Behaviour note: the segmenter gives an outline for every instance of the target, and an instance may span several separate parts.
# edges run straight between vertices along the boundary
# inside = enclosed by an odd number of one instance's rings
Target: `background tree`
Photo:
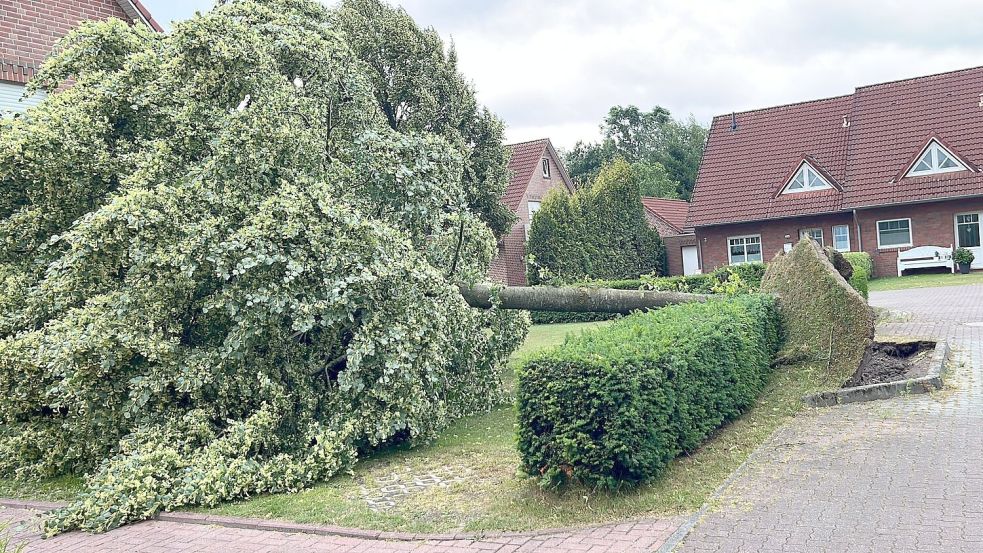
[[[644,274],[665,272],[665,250],[657,231],[648,226],[639,193],[641,175],[625,160],[619,158],[603,167],[593,183],[572,195],[553,193],[547,196],[532,222],[527,247],[529,259],[529,279],[532,284],[573,282],[588,279],[613,279],[636,278]]]
[[[689,199],[695,182],[708,130],[690,117],[682,121],[673,119],[669,111],[658,106],[647,112],[641,111],[636,105],[611,107],[601,126],[602,140],[598,143],[578,142],[566,156],[566,162],[572,178],[580,185],[591,182],[597,175],[603,165],[619,157],[627,161],[641,176],[643,195]]]
[[[407,128],[394,129],[378,99],[376,73],[350,48],[333,12],[311,0],[239,0],[175,25],[172,33],[159,34],[115,20],[85,23],[61,42],[32,85],[47,89],[50,96],[23,118],[0,121],[0,398],[0,476],[42,476],[89,473],[81,499],[55,513],[46,523],[49,533],[74,528],[102,530],[187,504],[208,504],[256,493],[294,491],[338,472],[366,449],[397,441],[427,439],[455,418],[487,408],[503,396],[497,371],[523,338],[529,319],[520,313],[469,308],[456,283],[481,279],[496,248],[493,235],[469,193],[461,147],[407,115]],[[442,90],[453,73],[412,76],[421,88]],[[407,69],[433,61],[419,51],[406,56]],[[457,102],[474,103],[462,88]],[[67,78],[75,85],[58,91]],[[402,81],[399,66],[390,75]]]
[[[399,132],[425,132],[440,135],[453,145],[463,157],[462,184],[468,209],[476,213],[498,237],[511,230],[515,216],[501,201],[508,180],[507,169],[509,153],[503,143],[504,127],[500,120],[476,101],[473,86],[457,69],[457,54],[452,44],[448,49],[433,28],[421,29],[402,8],[392,7],[378,0],[343,0],[335,16],[338,29],[344,32],[353,51],[367,66],[375,98],[390,127]]]

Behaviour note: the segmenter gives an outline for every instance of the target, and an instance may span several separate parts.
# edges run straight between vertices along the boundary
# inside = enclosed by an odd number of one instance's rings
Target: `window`
[[[820,246],[824,246],[824,242],[823,231],[821,228],[812,228],[810,229],[806,229],[800,230],[800,239],[807,237],[817,242]]]
[[[967,170],[966,166],[961,163],[954,155],[937,141],[933,139],[929,143],[919,158],[905,176],[917,176]]]
[[[832,227],[833,239],[833,247],[838,251],[843,252],[847,252],[851,251],[849,225],[836,225]]]
[[[785,194],[827,189],[832,187],[827,180],[807,162],[802,162],[799,169],[793,177],[787,184],[782,193]]]
[[[750,236],[734,237],[728,238],[728,251],[730,264],[740,264],[749,262],[762,261],[761,239],[759,234]]]
[[[542,158],[542,169],[544,178],[551,178],[551,170],[549,160],[548,158]]]
[[[980,222],[978,213],[962,214],[956,216],[957,230],[957,246],[967,248],[980,247],[981,243],[980,232]]]
[[[897,219],[893,220],[877,221],[877,228],[878,248],[887,248],[912,246],[911,227],[910,219]]]
[[[24,85],[14,83],[0,82],[0,117],[10,117],[18,113],[23,113],[30,107],[37,105],[47,95],[43,92],[39,92],[32,96],[27,98],[22,98],[25,91]]]
[[[541,201],[537,201],[530,200],[528,203],[528,208],[529,216],[530,222],[537,211],[541,208]]]

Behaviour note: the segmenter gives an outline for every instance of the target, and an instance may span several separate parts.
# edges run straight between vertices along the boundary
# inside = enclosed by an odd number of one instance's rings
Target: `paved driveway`
[[[983,285],[871,293],[870,304],[895,311],[892,321],[878,325],[878,335],[905,335],[948,339],[953,348],[947,382],[953,388],[934,394],[811,410],[777,432],[751,458],[677,551],[688,552],[943,552],[983,552],[983,336],[983,315]]]

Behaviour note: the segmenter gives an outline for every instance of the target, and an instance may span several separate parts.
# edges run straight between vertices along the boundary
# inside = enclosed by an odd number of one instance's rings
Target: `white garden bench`
[[[904,251],[898,251],[897,265],[898,277],[902,276],[903,271],[909,269],[936,267],[944,267],[950,269],[950,271],[955,272],[955,267],[952,261],[953,248],[951,246],[947,248],[936,246],[920,246]]]

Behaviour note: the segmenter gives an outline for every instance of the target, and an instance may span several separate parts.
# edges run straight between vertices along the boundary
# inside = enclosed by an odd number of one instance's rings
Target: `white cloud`
[[[475,82],[480,99],[507,122],[510,141],[549,136],[559,147],[569,147],[579,139],[596,139],[599,124],[610,105],[631,103],[647,109],[660,104],[680,117],[691,113],[705,123],[718,114],[850,93],[856,86],[979,65],[983,65],[983,3],[976,0],[942,0],[912,5],[892,0],[705,0],[675,1],[655,0],[388,0],[400,4],[424,26],[432,26],[457,45],[462,70]],[[196,9],[208,9],[210,0],[143,0],[160,19],[188,17]]]
[[[578,139],[595,139],[600,120],[610,105],[632,103],[645,108],[663,104],[679,118],[691,113],[705,123],[718,114],[850,93],[856,86],[983,64],[983,36],[976,23],[983,19],[983,3],[941,0],[915,11],[888,1],[864,2],[841,0],[821,2],[737,2],[721,0],[682,2],[657,2],[630,0],[603,3],[584,0],[553,1],[455,2],[444,0],[405,0],[400,3],[423,25],[432,25],[446,38],[453,38],[457,46],[462,70],[475,82],[481,100],[506,121],[510,141],[549,136],[558,146],[569,147]]]

